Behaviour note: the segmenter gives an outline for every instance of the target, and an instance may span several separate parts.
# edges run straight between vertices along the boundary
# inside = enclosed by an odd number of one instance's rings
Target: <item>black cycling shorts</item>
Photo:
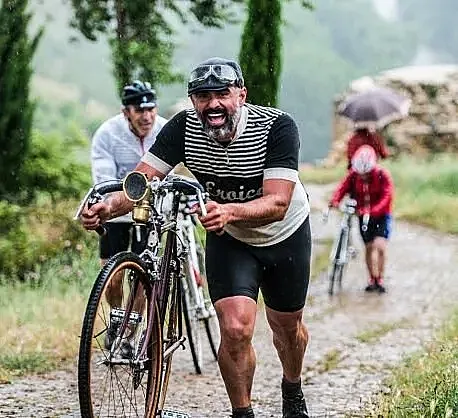
[[[241,295],[249,297],[256,301],[260,288],[265,303],[269,308],[283,312],[294,312],[304,307],[309,282],[311,249],[311,237],[309,217],[304,222],[290,237],[279,243],[270,246],[262,247],[251,246],[236,239],[225,233],[219,236],[214,233],[207,233],[206,250],[206,271],[210,294],[213,303],[222,298]]]
[[[134,239],[133,241],[131,230],[133,226],[133,223],[115,222],[109,222],[104,224],[106,230],[106,234],[100,237],[100,259],[107,259],[120,252],[129,250],[131,248],[133,252],[140,253],[145,246],[145,242],[144,233],[142,233],[140,244]]]
[[[365,244],[372,242],[377,237],[381,237],[389,240],[392,230],[392,226],[393,220],[391,214],[388,214],[377,217],[370,217],[369,220],[366,231],[362,231],[363,221],[363,216],[359,217],[360,234]]]

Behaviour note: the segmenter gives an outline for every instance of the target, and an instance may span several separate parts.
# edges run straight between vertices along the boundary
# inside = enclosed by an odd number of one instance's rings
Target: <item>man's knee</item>
[[[256,304],[250,299],[246,297],[229,297],[231,298],[220,299],[215,305],[218,316],[220,327],[221,339],[223,344],[227,344],[230,349],[232,346],[250,343],[253,335],[256,315]]]
[[[293,312],[280,312],[273,310],[269,308],[266,308],[267,318],[270,326],[275,337],[282,339],[295,339],[299,335],[301,335],[305,328],[302,322],[303,309]]]

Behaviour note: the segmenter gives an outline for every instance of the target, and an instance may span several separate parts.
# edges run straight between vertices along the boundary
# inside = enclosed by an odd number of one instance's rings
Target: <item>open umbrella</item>
[[[366,91],[349,96],[338,108],[338,114],[347,118],[354,122],[357,127],[371,127],[382,128],[391,122],[406,117],[410,108],[411,100],[388,88],[375,87]]]

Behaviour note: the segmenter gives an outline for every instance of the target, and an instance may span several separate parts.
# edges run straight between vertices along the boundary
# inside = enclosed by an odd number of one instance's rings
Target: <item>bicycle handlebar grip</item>
[[[105,227],[103,225],[99,225],[95,230],[99,236],[103,236],[105,235],[107,231]],[[95,203],[97,203],[97,201],[93,201],[89,200],[87,205],[89,210]]]

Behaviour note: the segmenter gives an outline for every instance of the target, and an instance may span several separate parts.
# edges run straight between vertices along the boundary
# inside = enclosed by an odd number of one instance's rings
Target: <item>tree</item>
[[[74,12],[72,26],[76,28],[89,40],[96,41],[101,34],[107,35],[110,43],[113,57],[114,73],[120,92],[123,85],[135,78],[141,78],[149,81],[154,85],[161,83],[167,84],[181,79],[180,75],[172,72],[171,68],[174,49],[173,36],[174,32],[172,22],[173,18],[178,17],[180,23],[190,23],[193,18],[205,26],[216,27],[221,27],[225,21],[231,18],[230,8],[232,4],[243,0],[191,0],[187,1],[175,0],[162,1],[158,0],[116,0],[112,1],[90,0],[71,0]]]
[[[276,106],[277,102],[278,87],[281,70],[281,37],[280,33],[281,15],[281,0],[271,0],[269,3],[264,0],[250,0],[248,4],[248,15],[242,36],[242,42],[239,57],[240,63],[244,73],[245,82],[249,92],[249,101],[259,105],[272,106]]]
[[[3,0],[0,13],[0,136],[2,145],[0,155],[0,199],[17,200],[21,186],[21,172],[23,164],[26,158],[30,140],[34,109],[34,104],[29,97],[29,88],[32,71],[32,59],[42,33],[41,28],[33,39],[29,39],[27,31],[31,16],[26,10],[28,5],[28,0]]]
[[[278,90],[282,64],[282,43],[281,36],[282,10],[281,0],[272,0],[268,2],[264,0],[248,0],[248,15],[242,36],[242,42],[239,57],[240,63],[244,73],[245,80],[249,93],[249,101],[260,105],[271,106],[277,106]],[[302,7],[311,8],[310,4],[306,1],[301,1]]]

